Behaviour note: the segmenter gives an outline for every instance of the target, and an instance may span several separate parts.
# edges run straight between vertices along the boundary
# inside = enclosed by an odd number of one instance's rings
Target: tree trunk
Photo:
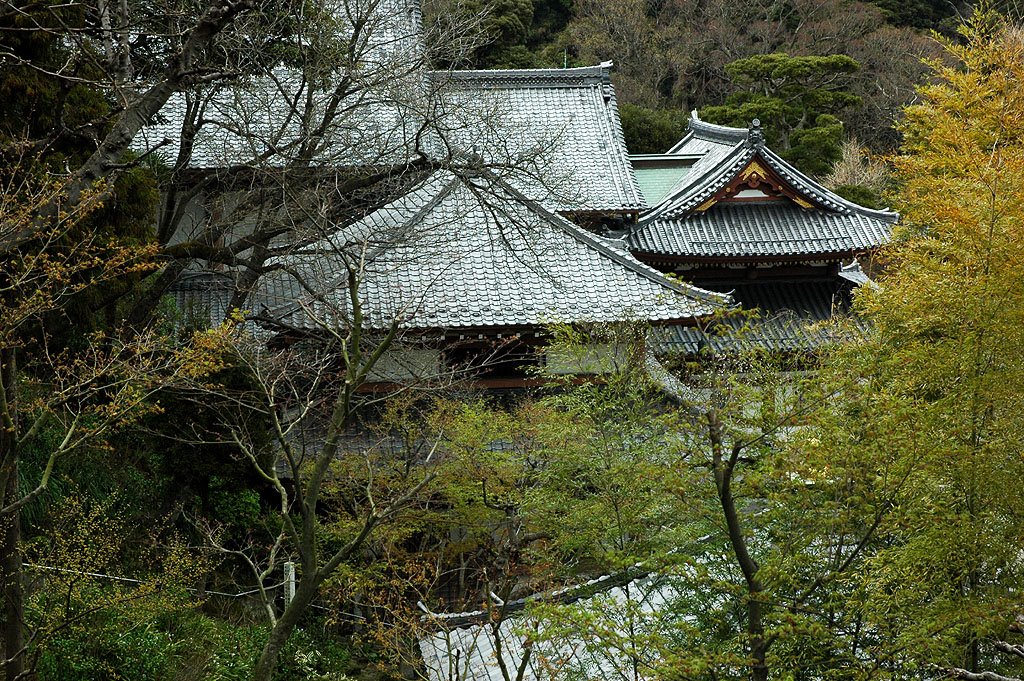
[[[317,593],[318,583],[312,576],[301,580],[297,586],[295,596],[271,630],[266,643],[253,671],[253,681],[270,681],[277,666],[280,653],[288,639]]]
[[[12,513],[3,521],[2,536],[0,543],[0,573],[4,603],[3,608],[4,618],[3,622],[4,656],[8,661],[4,665],[5,679],[16,679],[24,672],[25,658],[22,652],[24,645],[24,598],[22,580],[22,563],[19,547],[20,533],[20,510]],[[0,351],[0,388],[3,392],[3,422],[0,426],[0,461],[6,481],[1,505],[6,506],[16,501],[19,494],[15,396],[16,366],[15,351],[11,348],[5,348]]]
[[[22,581],[22,562],[19,547],[21,534],[19,509],[6,519],[0,551],[2,558],[2,569],[4,604],[4,644],[5,656],[8,660],[4,667],[5,679],[16,679],[24,672],[25,666],[22,651],[24,644],[24,597]],[[18,498],[18,483],[17,460],[11,466],[11,471],[4,497],[4,505],[10,504]]]
[[[751,681],[767,681],[769,673],[766,656],[769,643],[765,638],[761,599],[763,588],[758,578],[759,565],[750,553],[741,518],[731,486],[742,447],[740,443],[734,443],[731,452],[726,453],[724,440],[723,427],[716,412],[712,411],[706,415],[709,427],[709,437],[712,449],[715,482],[733,553],[747,586],[748,643],[751,656]]]
[[[752,659],[751,676],[752,681],[767,681],[769,670],[766,661],[766,656],[768,644],[765,638],[762,616],[762,606],[760,600],[760,591],[749,590],[748,597],[747,611],[748,617],[748,630],[750,650]]]

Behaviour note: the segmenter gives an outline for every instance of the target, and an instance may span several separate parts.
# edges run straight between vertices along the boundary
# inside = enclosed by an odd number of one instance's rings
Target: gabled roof
[[[486,162],[500,165],[513,160],[528,171],[521,180],[512,180],[520,190],[556,209],[566,211],[597,211],[638,212],[646,206],[630,164],[610,76],[611,62],[580,68],[432,72],[431,78],[451,107],[441,120],[456,140],[463,140],[464,147],[477,149]],[[539,177],[551,199],[533,191]]]
[[[469,181],[446,171],[437,173],[418,188],[363,219],[314,244],[270,264],[281,269],[263,278],[249,308],[277,326],[316,331],[319,324],[346,325],[349,315],[347,272],[354,266],[360,273],[359,293],[367,329],[386,329],[396,318],[403,329],[432,330],[533,327],[549,323],[604,322],[635,319],[656,322],[682,322],[709,314],[728,301],[728,297],[672,282],[628,254],[622,242],[598,237],[536,203],[487,171]]]
[[[798,256],[819,256],[840,257],[869,250],[884,244],[898,215],[893,212],[868,209],[848,201],[811,179],[766,147],[758,125],[746,130],[709,124],[699,120],[694,112],[688,134],[672,149],[672,154],[704,154],[660,203],[643,216],[627,238],[633,250],[655,261],[659,255],[668,259],[764,259]],[[757,189],[763,185],[769,193]]]

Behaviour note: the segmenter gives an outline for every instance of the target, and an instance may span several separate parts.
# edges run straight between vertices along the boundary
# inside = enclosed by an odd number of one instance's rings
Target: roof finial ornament
[[[751,122],[748,132],[748,141],[751,146],[756,146],[764,144],[765,140],[764,134],[761,127],[761,123],[758,118],[754,118]]]

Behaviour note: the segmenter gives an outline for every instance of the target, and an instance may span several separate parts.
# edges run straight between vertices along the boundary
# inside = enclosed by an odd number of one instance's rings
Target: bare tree
[[[273,259],[325,236],[338,226],[366,214],[417,183],[433,170],[467,164],[464,151],[453,147],[440,120],[450,115],[443,98],[444,79],[429,75],[429,68],[441,52],[450,60],[454,51],[473,48],[478,19],[423,29],[416,3],[399,0],[337,0],[321,5],[318,13],[294,18],[288,61],[281,65],[270,54],[246,80],[197,86],[172,98],[166,109],[166,121],[142,132],[146,142],[168,169],[156,236],[168,263],[146,296],[137,301],[131,318],[142,322],[181,273],[195,268],[221,270],[232,280],[234,294],[226,308],[239,308]]]
[[[231,543],[224,540],[222,527],[203,520],[196,520],[213,549],[241,563],[248,575],[244,580],[256,589],[271,630],[252,676],[259,681],[271,678],[283,645],[307,612],[323,585],[343,564],[360,556],[372,534],[415,502],[432,479],[438,458],[439,434],[401,446],[387,436],[353,428],[358,412],[385,397],[360,391],[395,340],[399,321],[379,334],[367,333],[358,322],[363,314],[358,294],[349,296],[355,325],[320,325],[321,337],[308,339],[283,350],[267,350],[265,340],[253,338],[240,329],[235,342],[223,347],[234,365],[243,367],[249,378],[249,388],[241,395],[224,395],[220,388],[200,389],[199,396],[207,404],[220,399],[245,408],[222,410],[216,429],[220,434],[197,433],[201,438],[219,437],[235,445],[276,495],[280,531],[267,542]],[[274,585],[280,583],[284,562],[295,561],[295,591],[280,604]],[[269,439],[253,437],[253,415],[269,433]],[[336,509],[326,514],[325,503]]]

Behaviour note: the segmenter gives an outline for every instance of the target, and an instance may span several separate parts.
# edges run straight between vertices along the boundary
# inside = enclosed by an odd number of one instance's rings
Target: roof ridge
[[[689,120],[688,129],[697,137],[714,141],[731,143],[746,140],[749,132],[747,128],[740,128],[716,124],[704,121],[700,119],[697,109],[693,109]]]
[[[601,123],[607,126],[611,143],[615,148],[609,148],[605,150],[607,154],[615,155],[622,154],[625,160],[626,177],[613,176],[613,180],[624,204],[632,204],[640,207],[639,211],[648,206],[638,181],[631,162],[623,131],[614,88],[609,79],[603,86],[601,95],[604,101],[604,114],[601,118]]]
[[[428,77],[443,77],[453,84],[487,83],[515,85],[519,86],[532,84],[543,85],[560,83],[565,86],[580,86],[602,84],[610,84],[610,73],[613,63],[608,61],[596,65],[580,67],[520,69],[466,69],[434,70],[428,72]]]
[[[670,155],[681,153],[678,150],[685,147],[686,143],[693,139],[694,135],[692,130],[688,129],[684,136],[669,149],[665,154]]]
[[[826,206],[830,203],[840,212],[852,212],[886,221],[895,222],[899,217],[898,213],[889,209],[872,209],[853,202],[842,197],[804,173],[769,148],[763,144],[757,144],[757,148],[762,158],[777,172],[786,180],[798,185],[802,184],[806,193],[817,196]]]

